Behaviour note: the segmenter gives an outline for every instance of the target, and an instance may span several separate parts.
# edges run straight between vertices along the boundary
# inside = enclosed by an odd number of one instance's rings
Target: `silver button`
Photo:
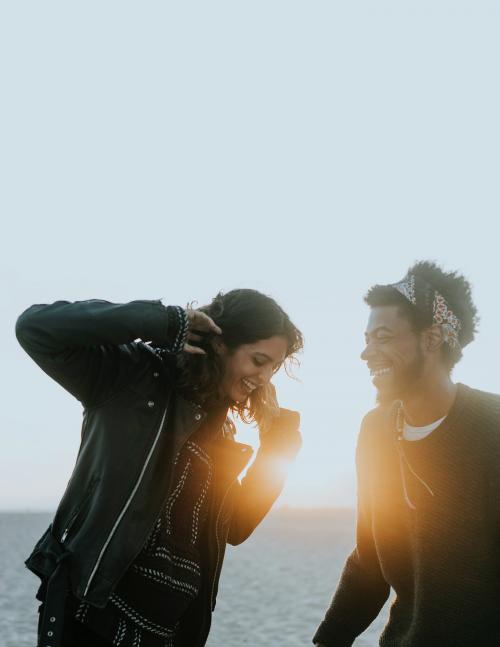
[[[50,622],[54,623],[56,620],[56,619],[53,615],[50,619]]]
[[[199,421],[202,417],[203,416],[199,413],[196,413],[194,417],[195,419],[195,420]]]
[[[155,405],[154,401],[150,400],[151,401],[148,401],[147,405],[149,408],[153,408]]]
[[[155,371],[153,374],[154,377],[157,378],[159,377],[159,372]]]
[[[48,631],[47,635],[50,637],[52,637],[54,635],[52,631]]]

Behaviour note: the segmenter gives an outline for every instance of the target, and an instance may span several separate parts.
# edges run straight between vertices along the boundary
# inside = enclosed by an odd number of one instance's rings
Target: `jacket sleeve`
[[[390,587],[382,575],[371,528],[371,516],[369,474],[370,450],[368,442],[369,433],[366,427],[366,417],[360,433],[356,455],[358,490],[358,501],[356,547],[347,559],[338,586],[324,620],[320,625],[313,639],[314,644],[320,643],[328,647],[350,647],[358,635],[368,627],[378,615],[389,595]]]
[[[99,300],[90,300],[78,302],[59,301],[49,305],[35,305],[27,309],[17,320],[16,334],[20,344],[41,369],[87,406],[96,404],[106,399],[123,379],[134,363],[134,340],[139,339],[165,344],[169,339],[168,310],[160,301],[135,301],[124,304],[116,304]]]
[[[300,416],[297,412],[281,409],[280,415],[262,440],[256,458],[240,484],[236,484],[237,490],[228,535],[228,542],[233,545],[239,544],[247,539],[269,511],[281,492],[285,481],[287,464],[294,459],[301,446],[301,436],[298,429],[300,420]]]

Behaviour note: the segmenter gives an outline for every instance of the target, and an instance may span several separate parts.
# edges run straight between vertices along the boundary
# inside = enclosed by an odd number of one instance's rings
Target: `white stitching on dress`
[[[173,630],[169,628],[159,625],[145,618],[129,605],[121,598],[114,593],[109,600],[120,610],[124,613],[136,624],[140,627],[162,638],[166,638],[173,635]]]
[[[150,536],[147,541],[145,549],[146,552],[150,552],[154,547],[157,537],[160,532],[162,523],[162,514],[160,514],[153,530]]]
[[[123,640],[125,636],[127,625],[126,626],[126,621],[122,618],[120,618],[115,636],[113,639],[113,646],[117,647],[120,645]]]
[[[140,630],[136,627],[134,630],[134,638],[133,642],[132,647],[140,647],[141,640],[142,634]]]
[[[210,466],[211,460],[208,454],[198,445],[191,441],[186,442],[187,449],[192,452],[208,465]]]
[[[175,489],[172,493],[167,503],[165,511],[165,515],[167,524],[167,534],[171,535],[172,533],[171,514],[173,505],[179,496],[185,484],[191,463],[188,459],[182,475]]]
[[[156,547],[151,554],[153,557],[157,557],[161,558],[166,559],[177,566],[183,568],[192,572],[198,575],[201,573],[199,565],[195,562],[178,556],[173,553],[166,547]]]
[[[199,519],[199,514],[205,498],[208,492],[209,487],[212,479],[212,465],[210,461],[208,464],[208,475],[206,480],[204,484],[199,498],[193,510],[192,531],[191,540],[191,544],[195,544],[198,537]]]
[[[137,565],[133,565],[131,569],[147,578],[162,584],[168,585],[172,588],[180,591],[186,593],[188,592],[196,594],[198,593],[198,588],[188,583],[176,579],[157,570]]]
[[[75,619],[83,623],[85,622],[86,617],[89,607],[89,603],[83,602],[81,602],[77,609],[77,610],[75,614]]]

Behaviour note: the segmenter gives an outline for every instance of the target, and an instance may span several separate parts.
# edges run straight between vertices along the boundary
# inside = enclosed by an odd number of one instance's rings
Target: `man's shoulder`
[[[460,384],[461,388],[464,389],[477,398],[482,399],[489,401],[500,403],[500,394],[495,393],[475,388],[464,384]]]
[[[368,429],[382,428],[386,427],[395,416],[399,403],[396,401],[389,404],[378,405],[366,413],[362,420],[361,426],[361,430]]]
[[[500,394],[495,393],[473,388],[460,383],[459,387],[465,395],[466,399],[465,403],[465,407],[469,408],[473,413],[477,413],[500,422]]]
[[[362,420],[359,435],[359,443],[363,444],[371,439],[377,438],[378,443],[382,437],[389,437],[391,433],[395,428],[396,420],[396,413],[399,402],[394,402],[389,404],[379,405],[369,411],[365,415]]]

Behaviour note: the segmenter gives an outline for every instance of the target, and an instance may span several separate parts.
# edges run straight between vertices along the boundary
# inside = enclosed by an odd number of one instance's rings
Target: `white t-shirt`
[[[415,427],[410,425],[405,422],[404,425],[403,436],[404,440],[411,441],[417,441],[422,439],[429,435],[433,431],[445,420],[446,416],[427,425],[420,427]]]

